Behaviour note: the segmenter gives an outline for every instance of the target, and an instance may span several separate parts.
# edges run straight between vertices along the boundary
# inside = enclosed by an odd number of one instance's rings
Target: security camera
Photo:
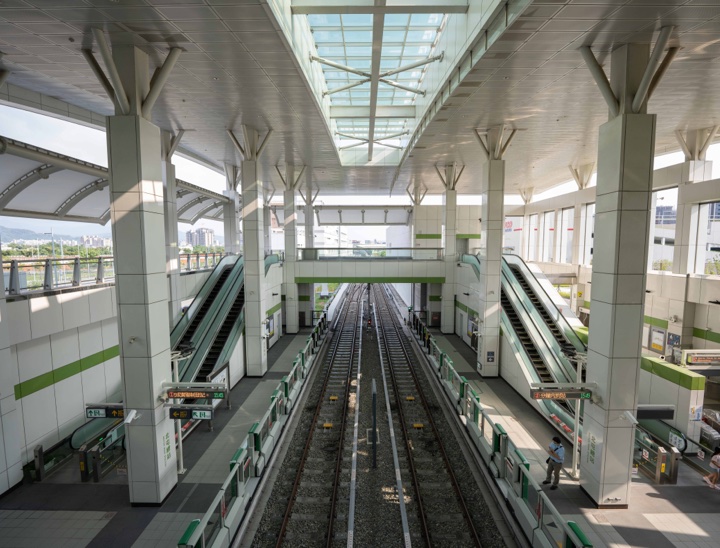
[[[124,424],[129,424],[135,420],[139,419],[142,416],[138,414],[136,410],[129,410],[126,415],[125,419],[124,420]]]
[[[624,411],[621,416],[620,418],[623,420],[630,422],[632,425],[637,426],[639,423],[637,419],[632,413],[628,411]]]

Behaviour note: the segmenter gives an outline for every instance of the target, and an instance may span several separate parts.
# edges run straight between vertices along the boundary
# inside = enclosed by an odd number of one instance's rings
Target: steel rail
[[[328,365],[318,401],[311,424],[314,425],[309,431],[308,435],[298,467],[296,475],[276,543],[276,548],[280,548],[283,544],[303,475],[304,470],[314,437],[328,385],[332,375],[334,361],[341,343],[342,328],[348,319],[352,304],[361,294],[361,286],[357,286],[349,297],[335,323],[335,334],[333,338],[333,345],[326,360]],[[336,475],[333,487],[333,495],[330,522],[328,529],[327,547],[332,544],[332,525],[338,481],[340,467],[336,465]],[[354,347],[357,337],[357,318],[351,345],[351,360],[348,368],[349,376],[352,369],[352,359]],[[340,447],[338,451],[339,458],[341,458],[344,433],[344,419],[343,422],[343,434],[339,440]],[[343,419],[346,414],[348,398],[346,395],[345,400],[345,408],[343,412]],[[349,380],[346,384],[346,390],[349,390],[350,383]],[[339,322],[340,330],[336,329]]]
[[[438,441],[438,448],[461,510],[469,531],[476,546],[481,547],[482,545],[461,491],[458,481],[454,473],[426,399],[414,368],[409,366],[412,362],[407,347],[407,341],[402,331],[402,327],[398,325],[397,317],[392,314],[384,289],[380,288],[374,288],[376,296],[375,301],[383,304],[379,316],[384,323],[383,312],[389,317],[390,325],[386,326],[383,322],[383,329],[391,327],[399,342],[400,347],[405,358],[407,366],[416,386],[418,395],[427,415],[428,421],[434,436]],[[421,510],[423,527],[426,531],[426,518],[423,513],[423,509],[419,487],[419,482],[415,474],[414,463],[410,467],[418,499],[418,505]],[[408,451],[409,461],[412,463],[412,451],[405,421],[401,421]],[[392,381],[397,399],[398,393],[394,370],[390,367]],[[383,336],[383,341],[391,365],[392,360],[390,356],[387,338]],[[403,418],[402,405],[397,406],[399,415]],[[429,536],[427,536],[428,546],[433,545]],[[382,299],[376,298],[378,293]]]

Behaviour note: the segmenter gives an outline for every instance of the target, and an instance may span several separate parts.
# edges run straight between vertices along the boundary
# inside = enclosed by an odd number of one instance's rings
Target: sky
[[[32,145],[107,167],[106,131],[46,115],[0,104],[0,134]],[[63,221],[50,221],[0,216],[0,226],[29,229],[38,232],[48,232],[52,229],[59,233],[75,236],[88,235],[109,235],[110,224],[103,226],[92,224]],[[224,175],[188,159],[175,154],[172,161],[176,168],[177,177],[194,184],[221,193],[226,185]],[[352,239],[369,238],[384,239],[386,228],[382,227],[345,227]],[[386,196],[363,197],[363,205],[410,205],[408,195],[398,194],[390,198]],[[575,191],[575,181],[569,180],[534,196],[533,202]],[[318,205],[357,205],[357,197],[342,195],[319,195]],[[683,162],[682,151],[656,156],[655,169]],[[710,146],[706,159],[714,161],[713,178],[720,177],[720,143]],[[223,235],[223,222],[202,219],[194,227],[212,228],[216,234]],[[480,195],[462,195],[457,197],[460,205],[481,204]],[[442,204],[442,195],[427,195],[423,202],[424,206]],[[505,202],[509,205],[518,205],[523,203],[518,195],[508,195]],[[178,223],[182,240],[186,231],[192,228],[190,224]],[[664,205],[675,205],[669,197]],[[590,185],[596,184],[594,174]]]

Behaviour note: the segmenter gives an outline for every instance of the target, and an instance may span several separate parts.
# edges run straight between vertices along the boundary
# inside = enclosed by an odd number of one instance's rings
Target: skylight
[[[415,126],[414,106],[418,96],[426,93],[422,86],[428,64],[441,58],[440,52],[436,51],[439,36],[445,24],[445,14],[390,14],[375,16],[368,14],[324,14],[307,16],[317,50],[314,60],[322,65],[327,88],[324,94],[330,98],[331,107],[349,107],[336,109],[331,116],[337,145],[340,150],[361,146],[368,148],[368,160],[372,159],[372,146],[403,148],[407,135]],[[395,110],[391,107],[407,107]]]

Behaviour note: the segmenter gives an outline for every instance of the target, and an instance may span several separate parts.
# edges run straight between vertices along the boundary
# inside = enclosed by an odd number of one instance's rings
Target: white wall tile
[[[62,425],[79,415],[83,413],[84,408],[82,394],[82,382],[79,375],[75,375],[54,384],[55,397],[55,401],[57,412],[57,424]]]
[[[59,300],[57,295],[54,296],[33,298],[29,300],[30,306],[30,326],[33,339],[54,333],[62,331],[63,327],[62,309],[59,305]]]
[[[83,292],[73,292],[58,295],[59,302],[62,304],[63,326],[64,330],[75,328],[81,325],[87,324],[90,320],[90,308],[88,296]]]
[[[34,340],[17,345],[16,349],[19,372],[19,381],[22,382],[52,370],[52,361],[49,335]]]
[[[30,311],[29,300],[21,300],[23,301],[8,302],[6,307],[8,316],[12,321],[8,322],[10,344],[16,344],[30,340],[32,337],[30,326]]]
[[[52,358],[52,365],[53,369],[57,369],[80,359],[78,340],[78,329],[72,329],[70,330],[55,334],[50,336],[50,342]]]
[[[32,454],[32,447],[43,439],[52,438],[53,433],[57,438],[57,414],[55,397],[55,393],[53,387],[49,387],[42,390],[24,397],[22,401],[24,427],[27,450]]]

